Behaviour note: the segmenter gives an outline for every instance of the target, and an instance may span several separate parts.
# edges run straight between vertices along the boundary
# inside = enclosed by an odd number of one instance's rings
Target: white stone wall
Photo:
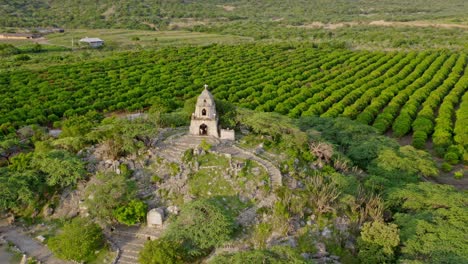
[[[191,121],[190,130],[190,134],[195,135],[200,135],[199,133],[199,129],[202,124],[203,124],[207,125],[208,129],[208,133],[207,136],[212,136],[218,138],[219,138],[217,123],[217,120],[210,120],[196,119],[192,119]]]
[[[235,140],[235,132],[234,130],[226,129],[221,129],[220,132],[220,137],[221,139],[230,140]]]

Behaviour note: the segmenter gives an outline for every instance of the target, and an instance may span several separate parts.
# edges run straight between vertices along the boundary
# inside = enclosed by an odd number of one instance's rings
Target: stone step
[[[112,240],[118,245],[123,247],[129,245],[137,247],[143,247],[144,245],[144,243],[148,240],[134,240],[128,241],[117,239]]]
[[[139,255],[140,250],[134,250],[126,249],[122,249],[122,256],[137,257],[138,257],[138,253]]]
[[[121,257],[120,255],[120,259],[127,260],[138,260],[138,253],[137,255],[131,254],[125,254],[125,252],[122,252]]]
[[[144,243],[139,244],[135,243],[124,243],[120,244],[117,244],[118,247],[123,250],[137,251],[140,250],[144,247]]]
[[[118,263],[127,264],[139,264],[138,262],[134,261],[129,261],[120,259],[116,262]]]

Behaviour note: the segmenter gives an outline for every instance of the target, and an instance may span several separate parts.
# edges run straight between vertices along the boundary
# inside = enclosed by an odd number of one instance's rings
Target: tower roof
[[[200,95],[197,100],[197,105],[215,105],[215,101],[213,95],[209,92],[208,87],[209,86],[205,84],[204,87],[204,89]]]

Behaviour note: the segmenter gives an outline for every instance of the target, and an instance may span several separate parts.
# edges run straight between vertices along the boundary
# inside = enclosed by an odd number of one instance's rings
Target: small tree
[[[175,241],[182,241],[183,248],[192,256],[200,256],[205,254],[209,250],[229,240],[234,230],[234,226],[233,219],[225,212],[220,208],[208,200],[199,200],[185,205],[181,208],[181,212],[174,222],[170,225],[166,235],[168,239]]]
[[[84,218],[74,218],[70,223],[65,224],[60,234],[50,239],[48,243],[49,247],[56,256],[62,259],[71,260],[82,262],[93,260],[95,257],[95,251],[101,249],[104,245],[104,239],[101,228],[97,225],[89,220]]]
[[[96,181],[86,187],[86,198],[85,203],[88,207],[88,210],[91,215],[106,222],[111,222],[114,217],[114,210],[133,199],[135,195],[135,186],[133,181],[129,180],[122,174],[109,173],[105,174],[99,172],[96,176]]]
[[[53,150],[45,153],[39,151],[39,153],[34,155],[33,162],[33,166],[39,170],[47,174],[47,184],[51,186],[59,186],[63,187],[70,186],[74,185],[86,175],[85,164],[76,156],[66,151],[62,150]]]

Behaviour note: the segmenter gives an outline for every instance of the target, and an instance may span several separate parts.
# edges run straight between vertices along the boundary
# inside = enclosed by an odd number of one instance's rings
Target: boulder
[[[180,211],[179,207],[175,206],[168,206],[170,207],[166,207],[168,208],[166,209],[169,214],[171,214],[178,215]]]

